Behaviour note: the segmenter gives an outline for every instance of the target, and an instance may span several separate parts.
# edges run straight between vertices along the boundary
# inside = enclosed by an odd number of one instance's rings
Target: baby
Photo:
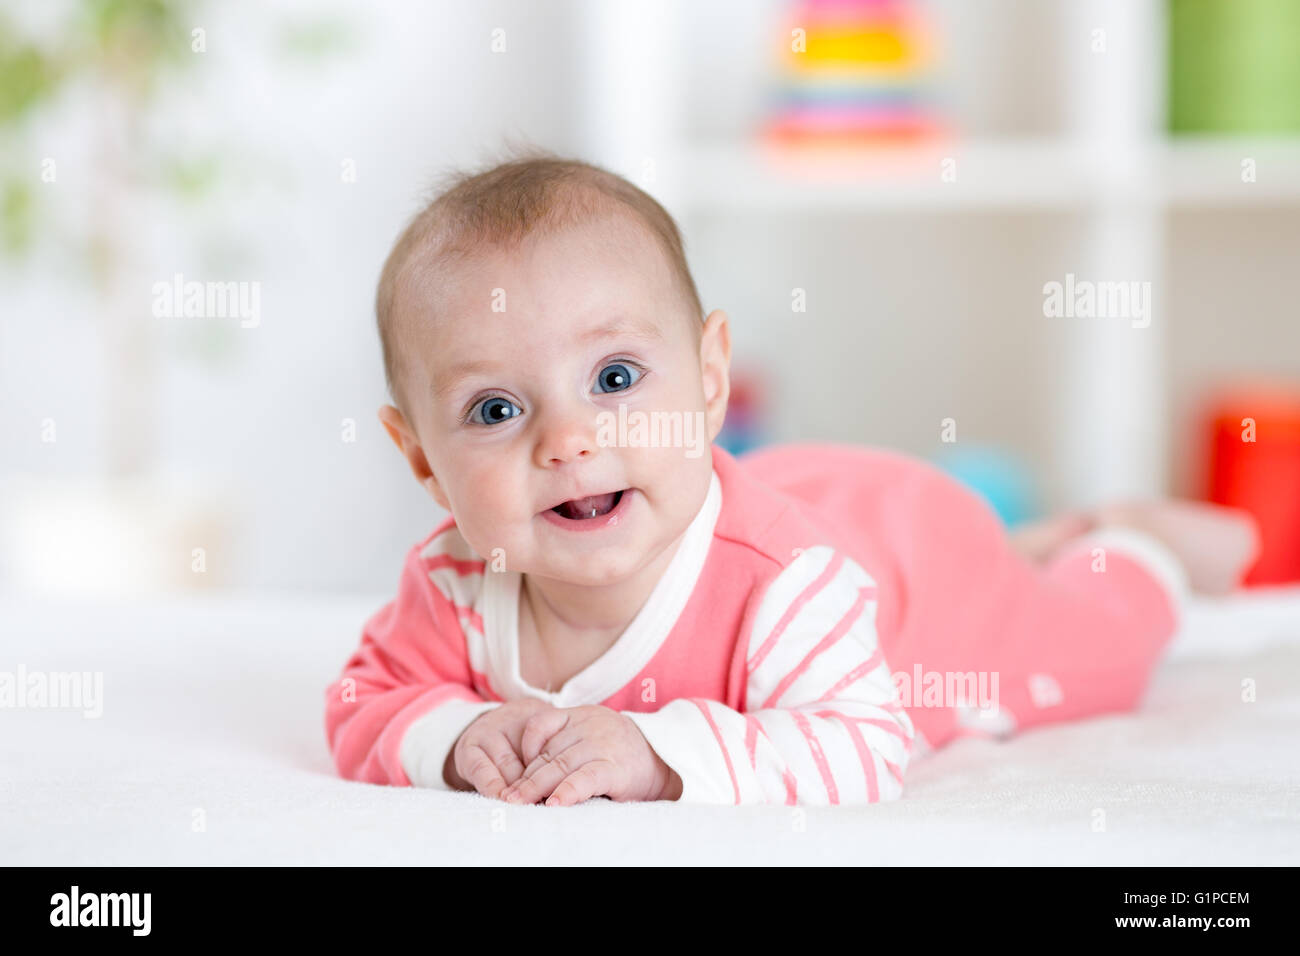
[[[1237,584],[1257,548],[1253,524],[1238,513],[1190,504],[1131,505],[1056,519],[1009,537],[983,501],[934,468],[900,454],[831,443],[780,444],[736,457],[714,443],[728,409],[730,345],[727,315],[703,312],[677,228],[658,202],[622,178],[582,162],[532,155],[458,180],[413,219],[389,255],[378,287],[377,316],[391,397],[379,416],[417,479],[450,516],[408,552],[395,598],[366,623],[360,646],[326,693],[325,732],[340,775],[357,781],[471,791],[510,802],[573,805],[591,798],[709,803],[862,804],[898,798],[910,759],[964,735],[1003,736],[1032,726],[1135,707],[1176,624],[1188,585],[1219,592]],[[663,434],[609,426],[615,422],[698,422],[708,441],[703,454],[686,427]]]

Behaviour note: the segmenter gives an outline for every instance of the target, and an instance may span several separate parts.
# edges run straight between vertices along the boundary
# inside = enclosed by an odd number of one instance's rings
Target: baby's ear
[[[415,440],[413,430],[406,421],[405,417],[399,409],[391,405],[382,405],[378,411],[378,418],[385,429],[399,449],[405,456],[407,446],[411,441]]]
[[[408,463],[414,476],[444,510],[451,511],[446,497],[431,469],[424,451],[414,430],[409,424],[400,410],[390,404],[380,407],[378,414],[380,421]]]
[[[714,310],[707,318],[701,342],[701,373],[711,438],[715,438],[720,432],[725,418],[730,390],[729,378],[731,350],[727,315],[721,310]]]

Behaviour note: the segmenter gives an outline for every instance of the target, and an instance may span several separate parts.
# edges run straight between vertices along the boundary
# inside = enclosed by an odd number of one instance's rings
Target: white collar
[[[560,708],[599,704],[624,687],[652,660],[672,630],[695,587],[709,551],[722,500],[720,483],[715,469],[703,505],[686,530],[678,550],[640,611],[615,643],[594,662],[567,681],[558,691],[549,692],[524,683],[519,670],[518,614],[521,573],[516,571],[492,572],[490,563],[483,576],[483,622],[490,680],[493,687],[507,700],[529,697],[541,698]]]

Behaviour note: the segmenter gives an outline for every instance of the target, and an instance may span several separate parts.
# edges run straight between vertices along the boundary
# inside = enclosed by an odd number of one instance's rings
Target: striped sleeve
[[[408,553],[396,597],[365,623],[360,646],[325,693],[325,731],[338,773],[346,779],[379,784],[449,789],[442,775],[446,756],[466,726],[478,715],[500,703],[484,700],[474,689],[461,617],[474,613],[464,598],[476,577],[481,581],[483,565],[440,552],[436,542],[427,550],[417,546]],[[448,580],[449,594],[433,582],[438,575]]]
[[[628,713],[659,756],[683,778],[682,802],[728,804],[838,805],[875,803],[900,797],[915,730],[900,702],[875,634],[878,595],[874,581],[860,566],[832,548],[816,547],[804,551],[764,591],[747,643],[746,713],[740,713],[712,699],[676,699],[654,713]]]

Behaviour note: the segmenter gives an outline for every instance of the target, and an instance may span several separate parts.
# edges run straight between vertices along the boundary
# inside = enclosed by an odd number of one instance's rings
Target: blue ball
[[[939,455],[936,463],[938,467],[976,492],[984,498],[1008,527],[1030,520],[1039,515],[1038,490],[1031,470],[1014,456],[995,447],[977,445],[951,449]]]

